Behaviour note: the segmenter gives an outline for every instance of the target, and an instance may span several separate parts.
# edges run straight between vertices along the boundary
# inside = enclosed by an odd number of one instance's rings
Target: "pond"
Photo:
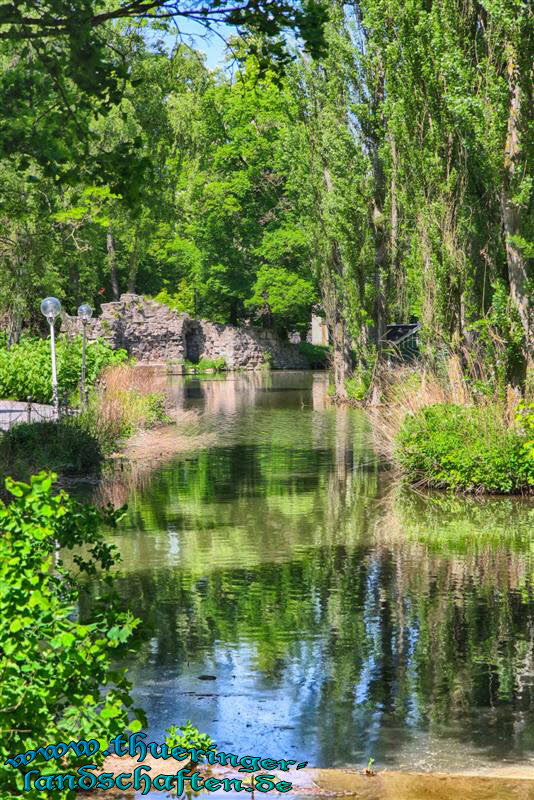
[[[201,429],[214,433],[211,446],[160,465],[141,488],[131,488],[127,518],[113,537],[123,556],[123,575],[118,586],[129,608],[144,621],[141,645],[128,664],[136,701],[148,711],[150,740],[163,741],[165,727],[190,720],[228,752],[304,760],[317,767],[364,765],[370,757],[392,770],[459,770],[527,761],[534,757],[534,505],[522,498],[468,498],[403,490],[373,454],[371,433],[362,411],[328,407],[324,373],[266,373],[172,379],[176,404],[199,412]]]

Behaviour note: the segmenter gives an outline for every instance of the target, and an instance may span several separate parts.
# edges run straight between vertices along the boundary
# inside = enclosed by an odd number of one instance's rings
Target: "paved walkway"
[[[27,402],[4,400],[0,400],[0,430],[8,430],[16,423],[29,421],[34,422],[44,419],[55,419],[55,408],[51,405],[32,403],[30,411]]]

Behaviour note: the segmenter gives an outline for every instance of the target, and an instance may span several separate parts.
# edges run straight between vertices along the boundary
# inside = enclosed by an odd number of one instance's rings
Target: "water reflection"
[[[517,499],[483,499],[417,495],[397,489],[372,456],[365,417],[359,412],[325,407],[324,375],[275,374],[237,376],[230,380],[175,381],[176,404],[202,411],[202,423],[217,434],[216,445],[158,470],[146,487],[132,491],[127,522],[116,536],[125,564],[120,588],[130,608],[144,620],[144,640],[130,670],[138,698],[149,712],[150,732],[159,741],[166,726],[189,718],[231,751],[306,759],[315,767],[363,762],[371,755],[381,764],[420,769],[451,769],[530,757],[534,755],[533,504]]]

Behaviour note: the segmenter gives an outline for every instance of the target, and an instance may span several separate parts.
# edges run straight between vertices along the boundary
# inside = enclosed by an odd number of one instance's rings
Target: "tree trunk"
[[[135,293],[136,287],[136,282],[139,264],[139,230],[136,226],[133,245],[129,261],[129,270],[127,288],[128,293]]]
[[[516,55],[511,47],[508,54],[509,113],[504,158],[504,177],[501,195],[501,211],[508,269],[508,275],[511,297],[517,309],[525,335],[527,356],[531,360],[534,344],[528,288],[527,260],[514,238],[522,234],[522,207],[513,200],[517,190],[518,177],[521,167],[520,161],[521,153],[520,129],[521,95]]]
[[[373,175],[373,185],[372,214],[371,223],[373,232],[375,257],[374,262],[374,287],[375,291],[374,308],[375,342],[378,353],[383,350],[387,323],[387,302],[390,277],[388,249],[388,234],[385,213],[386,182],[382,157],[380,148],[385,130],[385,121],[383,115],[383,105],[385,93],[384,84],[384,77],[382,65],[377,65],[378,71],[370,98],[371,122],[368,126],[366,134],[371,160]]]
[[[332,328],[333,349],[332,364],[335,392],[336,399],[346,400],[347,396],[346,381],[350,373],[351,367],[351,357],[345,322],[339,315]]]
[[[383,349],[387,323],[386,313],[387,277],[387,245],[382,212],[375,203],[373,211],[373,218],[375,253],[374,273],[375,295],[374,311],[375,319],[375,323],[376,347],[379,352]]]
[[[421,253],[423,264],[423,296],[422,319],[423,325],[427,332],[430,331],[436,332],[438,328],[436,317],[436,288],[431,249],[430,239],[425,221],[420,218],[418,224],[420,231]]]
[[[343,261],[337,239],[327,230],[323,219],[323,229],[325,234],[329,239],[329,251],[322,284],[323,304],[332,341],[333,352],[332,357],[332,368],[334,381],[335,395],[337,399],[343,400],[347,399],[346,381],[350,374],[352,367],[352,361],[350,345],[348,337],[344,310],[343,295],[340,291],[339,284],[344,275]],[[329,168],[323,164],[323,175],[324,185],[327,195],[333,193],[333,183]]]
[[[404,271],[401,267],[400,263],[399,232],[399,222],[397,188],[397,182],[398,160],[395,137],[392,132],[389,138],[390,142],[391,160],[392,164],[390,184],[390,242],[389,246],[390,264],[390,273],[395,283],[397,300],[396,305],[396,314],[398,322],[406,321],[407,306],[406,297],[406,284]]]
[[[20,304],[17,299],[8,313],[8,325],[7,350],[10,350],[11,347],[19,342],[22,329],[22,313],[20,308]]]
[[[120,299],[120,293],[117,273],[116,268],[116,255],[115,240],[111,231],[108,231],[107,236],[107,244],[108,262],[110,273],[112,293],[114,301]]]
[[[342,267],[341,260],[336,240],[331,240],[330,255],[322,282],[322,296],[327,324],[332,344],[332,369],[335,392],[335,397],[340,400],[347,400],[346,380],[350,375],[352,367],[352,360],[350,344],[348,337],[342,297],[336,285],[336,275]]]

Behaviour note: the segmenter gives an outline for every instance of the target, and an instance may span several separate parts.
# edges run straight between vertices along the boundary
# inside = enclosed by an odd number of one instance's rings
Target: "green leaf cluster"
[[[205,750],[214,744],[213,740],[206,734],[201,733],[189,720],[183,725],[179,726],[173,725],[166,729],[166,733],[165,742],[170,749],[174,747],[178,746],[188,749],[197,748],[200,750]],[[203,760],[202,756],[198,762]]]
[[[97,739],[102,749],[94,756],[96,764],[103,761],[102,753],[110,739],[128,727],[131,707],[130,686],[123,671],[112,668],[120,646],[127,642],[139,622],[132,615],[121,611],[112,589],[112,569],[118,557],[116,549],[104,541],[101,523],[115,524],[121,512],[103,511],[76,502],[64,492],[55,493],[53,487],[54,475],[42,472],[32,477],[28,484],[6,479],[6,488],[12,497],[9,503],[0,502],[0,638],[2,645],[0,656],[0,794],[5,797],[18,795],[22,791],[24,771],[36,768],[45,773],[66,771],[80,761],[70,752],[61,763],[37,758],[30,767],[15,768],[4,764],[7,758],[50,743]],[[100,575],[102,588],[90,613],[82,613],[78,607],[83,574]],[[69,551],[78,574],[64,568],[63,555]],[[45,798],[45,793],[33,790],[26,794],[30,798]],[[133,715],[144,722],[144,714],[135,708]],[[66,791],[57,793],[57,798],[67,798]]]

